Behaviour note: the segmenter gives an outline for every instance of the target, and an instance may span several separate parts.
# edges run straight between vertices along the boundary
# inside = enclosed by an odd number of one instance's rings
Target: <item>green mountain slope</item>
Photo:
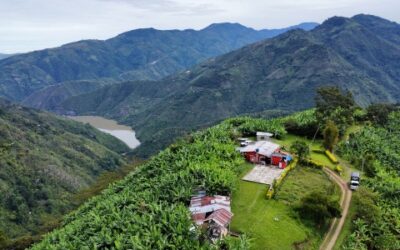
[[[208,58],[222,54],[259,40],[271,37],[280,32],[264,30],[258,31],[238,24],[223,23],[211,25],[199,31],[191,30],[169,30],[163,31],[150,28],[130,31],[104,41],[96,40],[86,40],[65,45],[61,47],[32,52],[11,57],[0,61],[0,95],[9,99],[20,101],[35,92],[51,85],[55,85],[65,81],[95,79],[112,77],[120,80],[127,79],[158,79],[192,66]],[[312,28],[317,24],[306,24],[297,27]],[[281,33],[287,30],[282,28]]]
[[[69,99],[61,105],[65,111],[74,111],[78,113],[95,113],[115,118],[134,127],[143,144],[141,148],[145,151],[156,150],[169,143],[177,136],[187,131],[212,124],[222,119],[244,113],[257,113],[272,109],[274,114],[291,112],[312,107],[314,103],[315,88],[326,85],[337,85],[352,92],[360,105],[382,101],[391,102],[400,101],[400,45],[395,43],[397,35],[393,32],[388,39],[387,32],[400,29],[399,25],[373,16],[359,15],[352,18],[333,17],[310,32],[298,30],[290,31],[275,38],[253,44],[219,57],[207,61],[183,73],[154,82],[128,82],[103,89],[93,93]]]
[[[35,235],[43,231],[56,219],[74,207],[70,197],[78,191],[93,183],[100,174],[107,170],[113,170],[120,167],[125,163],[121,153],[129,151],[126,145],[113,137],[102,133],[90,126],[44,113],[14,105],[0,99],[0,231],[4,232],[10,239],[29,234]]]
[[[228,121],[204,131],[195,133],[186,139],[176,143],[133,171],[123,180],[112,185],[100,195],[93,198],[67,217],[64,222],[64,226],[48,235],[42,242],[33,247],[33,249],[55,248],[60,249],[68,248],[75,249],[89,248],[93,246],[97,248],[144,249],[211,249],[207,241],[201,241],[198,237],[201,233],[197,231],[190,231],[191,223],[187,206],[194,191],[200,187],[204,188],[209,194],[227,195],[238,185],[237,177],[244,169],[244,159],[235,149],[236,145],[234,138],[235,129],[245,129],[247,125],[260,125],[273,132],[285,130],[277,122],[250,120],[242,126],[236,127],[232,121]]]
[[[81,95],[86,93],[93,92],[98,89],[102,87],[116,83],[117,81],[111,78],[101,78],[103,79],[83,80],[79,80],[63,82],[59,84],[49,86],[35,92],[31,95],[24,99],[20,104],[38,109],[45,110],[55,110],[59,104],[71,97]]]
[[[267,201],[265,195],[266,187],[252,183],[238,181],[239,177],[250,169],[236,150],[238,136],[254,136],[257,130],[270,131],[280,138],[277,142],[288,148],[297,140],[304,141],[304,137],[286,133],[285,126],[288,121],[303,128],[315,126],[316,118],[313,110],[283,118],[268,120],[243,117],[232,118],[210,128],[192,134],[178,141],[129,174],[125,179],[112,185],[65,218],[63,226],[46,236],[43,241],[35,245],[32,249],[43,249],[88,248],[93,247],[114,249],[162,249],[166,248],[193,249],[212,249],[200,231],[190,231],[191,225],[188,207],[192,193],[201,188],[212,194],[233,194],[234,221],[239,216],[243,221],[236,221],[235,230],[249,232],[253,243],[259,239],[260,235],[244,222],[248,218],[256,223],[258,228],[265,223],[269,230],[290,226],[292,232],[304,234],[304,248],[318,249],[318,245],[312,245],[312,238],[320,240],[328,226],[323,227],[319,224],[314,224],[302,216],[292,217],[302,197],[313,193],[312,189],[322,190],[334,200],[336,192],[321,169],[299,163],[297,169],[290,172],[272,200]],[[374,166],[374,177],[361,172],[361,186],[353,195],[354,200],[348,221],[352,222],[344,241],[346,249],[398,249],[400,242],[398,235],[399,218],[399,201],[398,190],[400,183],[397,171],[400,158],[397,152],[399,138],[399,132],[400,112],[390,113],[387,125],[371,125],[372,119],[364,126],[367,116],[357,125],[360,129],[350,134],[349,138],[339,143],[337,152],[352,163],[354,167],[360,167],[366,151],[373,158],[366,161],[365,166]],[[278,238],[270,249],[292,248],[298,246],[298,242],[284,234],[276,233]],[[236,249],[228,237],[220,246],[224,249]],[[258,218],[247,212],[261,204]],[[320,140],[315,144],[307,140],[314,148],[321,144]],[[320,175],[325,177],[318,182],[315,175]],[[251,249],[259,249],[259,245],[253,244]],[[295,221],[288,225],[288,217]],[[321,156],[331,163],[328,159],[315,152],[313,154]],[[348,178],[345,172],[343,178]]]

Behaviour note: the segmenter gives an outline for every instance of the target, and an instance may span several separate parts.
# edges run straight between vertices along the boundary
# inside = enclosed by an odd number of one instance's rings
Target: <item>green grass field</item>
[[[252,249],[293,249],[296,243],[297,249],[318,249],[318,247],[324,232],[318,232],[310,226],[302,223],[295,215],[290,205],[299,200],[308,192],[318,190],[335,192],[335,185],[331,183],[327,177],[322,171],[308,168],[298,167],[289,174],[279,189],[275,199],[271,200],[266,200],[266,193],[268,186],[244,181],[240,181],[238,189],[233,194],[232,208],[234,215],[231,225],[231,230],[235,232],[245,233],[252,238]]]
[[[295,203],[301,199],[304,195],[312,191],[319,190],[334,196],[339,199],[341,193],[339,189],[335,184],[330,181],[328,176],[321,170],[304,167],[299,166],[299,167],[295,169],[288,175],[284,181],[283,185],[279,188],[275,198],[278,200],[290,205]]]
[[[306,142],[310,147],[310,155],[311,159],[324,165],[328,167],[333,170],[334,170],[335,166],[329,159],[325,154],[321,153],[313,152],[313,150],[324,150],[322,146],[322,141],[320,140],[316,140],[313,142],[309,139],[304,137],[288,134],[290,135],[286,135],[281,139],[280,140],[274,139],[274,143],[275,142],[283,146],[287,150],[289,150],[293,142],[297,141],[297,140]]]
[[[291,216],[292,211],[288,206],[280,202],[272,200],[267,200],[265,195],[268,186],[242,181],[241,181],[238,189],[235,193],[233,197],[232,209],[234,214],[233,220],[231,224],[231,230],[237,232],[245,233],[252,238],[252,249],[292,249],[293,242],[300,242],[306,240],[309,229],[304,226],[298,221]]]

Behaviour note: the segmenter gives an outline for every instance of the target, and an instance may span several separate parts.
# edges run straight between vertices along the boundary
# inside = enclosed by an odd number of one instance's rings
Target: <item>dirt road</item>
[[[339,186],[342,192],[342,195],[340,201],[341,206],[342,210],[342,217],[338,219],[334,219],[321,245],[320,250],[329,250],[333,249],[341,231],[343,227],[345,220],[347,216],[351,200],[352,193],[349,189],[346,182],[339,176],[334,172],[328,168],[324,168],[324,170]]]

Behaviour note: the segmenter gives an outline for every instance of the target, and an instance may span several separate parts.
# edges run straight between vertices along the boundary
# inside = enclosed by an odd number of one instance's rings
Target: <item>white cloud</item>
[[[105,39],[135,28],[152,27],[163,29],[170,29],[201,28],[215,22],[237,22],[256,28],[274,28],[287,26],[306,21],[316,21],[320,22],[333,15],[351,16],[360,13],[366,13],[378,15],[399,22],[400,20],[400,1],[394,0],[255,0],[116,0],[0,0],[0,52],[18,52],[57,46],[69,42],[88,38]]]

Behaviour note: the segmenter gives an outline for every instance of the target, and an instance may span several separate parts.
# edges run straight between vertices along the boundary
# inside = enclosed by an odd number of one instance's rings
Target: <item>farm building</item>
[[[288,153],[284,152],[280,149],[280,145],[269,141],[258,141],[250,143],[246,146],[238,148],[238,151],[244,155],[247,161],[257,164],[271,165],[278,166],[281,168],[286,168],[287,164],[291,159],[290,155]]]
[[[226,196],[207,196],[203,193],[199,193],[198,195],[192,197],[189,209],[192,215],[193,221],[199,226],[205,226],[209,232],[210,238],[213,239],[219,239],[227,235],[228,231],[228,227],[233,216],[231,212],[230,202],[230,198]]]

